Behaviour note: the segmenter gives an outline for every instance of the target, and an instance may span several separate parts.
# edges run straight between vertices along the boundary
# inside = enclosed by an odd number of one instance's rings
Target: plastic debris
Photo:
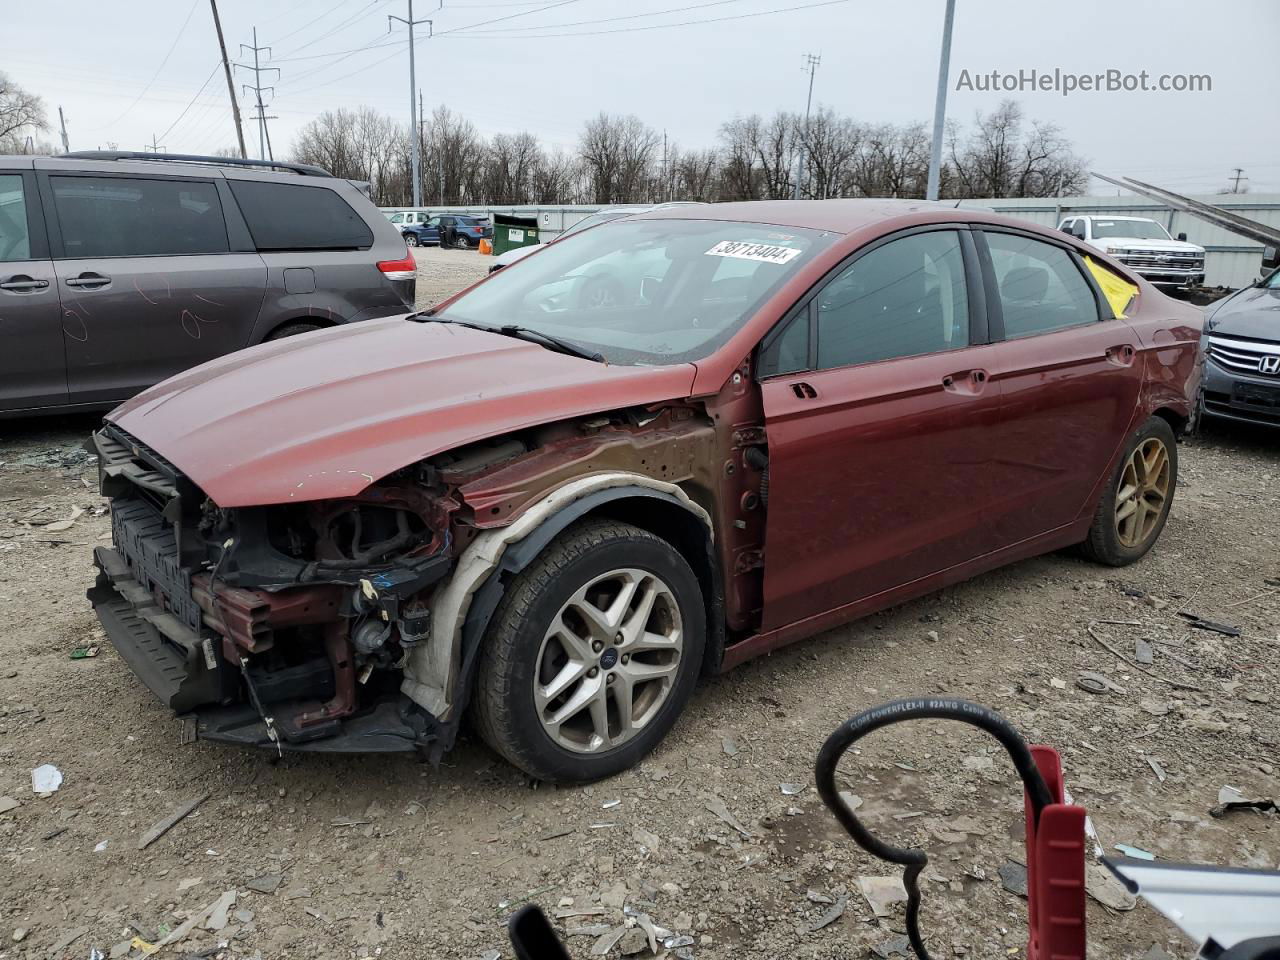
[[[51,764],[44,764],[31,771],[32,791],[39,796],[46,797],[57,791],[63,782],[63,775],[57,767]]]
[[[856,879],[860,889],[876,917],[887,917],[892,915],[891,904],[908,900],[901,876],[861,876]]]
[[[107,849],[109,842],[108,840],[103,840],[96,845],[93,849],[94,853],[99,853],[103,852]]]
[[[95,946],[90,948],[90,951],[88,955],[88,960],[106,960],[105,956],[101,950]]]
[[[814,903],[825,904],[829,905],[835,903],[835,898],[812,889],[806,890],[806,896],[808,900]]]
[[[1217,633],[1231,637],[1241,637],[1241,630],[1233,625],[1211,620],[1192,613],[1180,611],[1178,615],[1186,621],[1193,628]]]
[[[134,936],[129,944],[131,948],[139,951],[145,955],[150,955],[155,953],[159,950],[159,946],[149,942],[139,936]]]
[[[143,834],[138,843],[138,849],[143,850],[158,839],[179,822],[189,815],[210,795],[206,792],[183,803],[165,817],[155,823]]]
[[[1280,810],[1273,799],[1249,799],[1237,788],[1228,785],[1221,788],[1218,797],[1218,804],[1211,808],[1209,814],[1215,818],[1221,818],[1233,811],[1250,809],[1262,812],[1271,812]]]
[[[481,956],[480,960],[500,960],[501,954],[497,949],[492,949],[484,952]]]
[[[662,942],[664,948],[671,950],[692,946],[695,942],[693,937],[689,935],[674,935],[664,939]]]
[[[1136,897],[1127,890],[1111,873],[1106,867],[1100,864],[1088,864],[1086,868],[1086,893],[1105,906],[1118,911],[1132,911],[1137,905]]]
[[[1148,851],[1126,844],[1118,843],[1113,846],[1123,854],[1128,857],[1146,860],[1156,860],[1156,855]]]
[[[793,783],[780,783],[780,790],[783,796],[794,796],[803,792],[805,788],[805,784]]]
[[[2,796],[0,799],[0,814],[7,813],[20,807],[22,805],[16,799],[8,796]]]
[[[621,805],[622,801],[620,798],[602,803],[602,809],[613,809]]]
[[[706,808],[722,821],[748,839],[752,839],[754,837],[728,809],[723,799],[716,796],[710,796],[706,802]]]
[[[809,932],[815,932],[829,925],[839,919],[845,911],[847,903],[847,897],[842,896],[832,905],[817,919],[810,924],[808,928]]]
[[[998,874],[1005,890],[1024,899],[1028,897],[1028,887],[1027,870],[1025,865],[1012,861],[1008,861],[998,869]]]
[[[594,956],[605,956],[622,938],[626,934],[628,927],[624,924],[613,929],[608,933],[600,937],[592,947],[590,953]]]
[[[871,949],[875,954],[885,960],[894,955],[910,956],[910,946],[908,938],[904,935],[900,935],[875,944]]]
[[[1147,757],[1146,761],[1162,784],[1166,779],[1166,773],[1162,766],[1158,761],[1151,757]]]
[[[731,757],[737,756],[739,752],[739,747],[734,739],[726,736],[722,741],[722,748],[724,753]]]
[[[99,652],[99,647],[96,643],[90,645],[74,648],[69,655],[69,658],[74,660],[94,658],[98,656]]]

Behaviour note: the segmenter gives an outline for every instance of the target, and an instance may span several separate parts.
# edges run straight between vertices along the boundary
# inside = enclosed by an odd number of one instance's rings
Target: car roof
[[[1055,232],[1023,220],[991,212],[989,208],[957,207],[956,201],[930,201],[915,199],[866,198],[860,199],[742,201],[656,209],[635,215],[631,219],[682,219],[745,222],[849,234],[880,225],[893,227],[934,222],[976,222],[1011,225],[1056,237]]]
[[[1089,219],[1110,220],[1137,221],[1142,221],[1157,222],[1149,217],[1140,217],[1120,215],[1112,215],[1095,214],[1087,216]]]

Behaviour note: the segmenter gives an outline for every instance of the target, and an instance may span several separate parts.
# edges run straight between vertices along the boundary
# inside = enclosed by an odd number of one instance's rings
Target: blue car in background
[[[483,218],[459,215],[432,216],[423,223],[403,226],[400,230],[409,246],[443,245],[459,249],[477,248],[482,238],[493,239],[493,226]]]

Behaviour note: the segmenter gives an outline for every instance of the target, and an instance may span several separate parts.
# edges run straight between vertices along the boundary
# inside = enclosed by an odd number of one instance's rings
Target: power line
[[[221,60],[215,62],[213,68],[204,82],[197,92],[183,109],[177,118],[164,133],[160,135],[159,140],[167,140],[168,136],[181,121],[203,93],[216,74],[221,64]]]
[[[356,13],[338,23],[337,25],[326,32],[286,52],[291,54],[304,49],[332,36],[362,17],[371,9],[386,0],[371,0],[365,6],[360,8]]]
[[[175,36],[162,61],[135,100],[114,120],[105,126],[115,126],[140,102],[166,65],[191,19],[200,0],[194,0],[178,32]]]
[[[558,0],[556,2],[527,11],[515,13],[443,31],[435,35],[440,36],[473,29],[477,27],[484,26],[524,16],[531,15],[573,3],[580,2],[582,0]]]
[[[743,2],[745,0],[713,0],[709,2],[608,18],[531,26],[521,26],[475,31],[479,33],[509,33],[542,30],[615,22],[688,11]]]
[[[340,8],[345,2],[345,0],[340,0],[335,5],[311,20],[306,22],[296,29],[282,36],[277,38],[276,42],[279,43],[304,31],[328,16]]]
[[[636,26],[603,30],[539,34],[522,34],[518,39],[545,39],[565,37],[581,37],[657,30],[678,27],[726,22],[848,3],[852,0],[820,0],[815,2],[728,16],[676,22],[663,24]],[[496,36],[464,34],[460,39],[499,41],[517,38],[508,36]],[[455,34],[455,30],[437,32],[436,37]]]

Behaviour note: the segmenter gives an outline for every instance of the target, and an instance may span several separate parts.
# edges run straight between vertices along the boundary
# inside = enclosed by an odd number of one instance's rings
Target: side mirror
[[[1187,242],[1187,234],[1184,232],[1180,232],[1176,235],[1176,239],[1181,242]]]
[[[1261,276],[1266,276],[1278,267],[1280,267],[1280,248],[1268,245],[1264,247],[1260,272]]]

